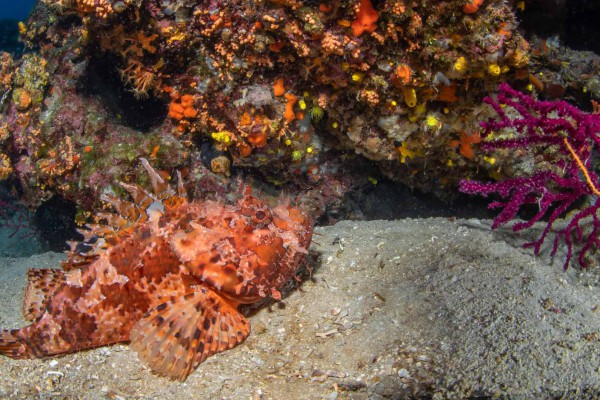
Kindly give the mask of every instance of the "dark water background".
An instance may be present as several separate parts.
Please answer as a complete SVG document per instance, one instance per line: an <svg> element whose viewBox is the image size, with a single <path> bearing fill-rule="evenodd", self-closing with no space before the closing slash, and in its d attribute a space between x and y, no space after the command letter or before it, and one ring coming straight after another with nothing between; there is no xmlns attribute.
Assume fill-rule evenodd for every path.
<svg viewBox="0 0 600 400"><path fill-rule="evenodd" d="M0 0L0 19L11 19L22 20L26 19L31 9L38 0Z"/></svg>
<svg viewBox="0 0 600 400"><path fill-rule="evenodd" d="M37 2L37 0L0 0L0 51L6 51L16 55L23 51L23 47L18 39L18 22L26 20L32 8Z"/></svg>

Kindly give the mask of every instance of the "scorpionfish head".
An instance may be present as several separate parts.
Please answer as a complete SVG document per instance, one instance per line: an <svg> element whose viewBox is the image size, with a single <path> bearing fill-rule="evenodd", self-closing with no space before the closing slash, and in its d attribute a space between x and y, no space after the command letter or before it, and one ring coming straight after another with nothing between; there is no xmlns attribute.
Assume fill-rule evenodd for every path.
<svg viewBox="0 0 600 400"><path fill-rule="evenodd" d="M210 202L205 203L194 212L199 218L194 222L190 222L188 228L174 233L171 237L171 244L180 261L190 273L233 301L240 303L252 303L263 297L272 296L276 299L280 298L278 290L293 276L307 252L312 236L312 221L304 212L284 201L272 208L264 201L247 194L234 206L225 206Z"/></svg>

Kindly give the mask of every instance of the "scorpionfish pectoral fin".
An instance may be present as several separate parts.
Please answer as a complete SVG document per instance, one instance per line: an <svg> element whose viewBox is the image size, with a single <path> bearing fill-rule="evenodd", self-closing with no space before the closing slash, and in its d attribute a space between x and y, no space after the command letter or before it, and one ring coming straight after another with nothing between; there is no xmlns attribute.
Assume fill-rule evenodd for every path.
<svg viewBox="0 0 600 400"><path fill-rule="evenodd" d="M204 286L198 286L191 292L173 301L163 303L150 310L143 318L134 325L130 334L131 346L138 354L157 374L182 381L201 363L208 357L214 354L234 347L245 339L250 334L250 325L246 318L232 305L216 293Z"/></svg>

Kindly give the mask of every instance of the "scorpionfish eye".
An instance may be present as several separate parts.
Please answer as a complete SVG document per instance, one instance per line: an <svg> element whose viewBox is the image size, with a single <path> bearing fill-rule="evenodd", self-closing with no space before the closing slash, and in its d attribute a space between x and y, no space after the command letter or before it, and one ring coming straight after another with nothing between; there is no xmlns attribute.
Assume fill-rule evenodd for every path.
<svg viewBox="0 0 600 400"><path fill-rule="evenodd" d="M257 225L260 226L264 226L268 224L271 220L272 218L270 211L266 209L260 209L255 211L252 215L252 222Z"/></svg>

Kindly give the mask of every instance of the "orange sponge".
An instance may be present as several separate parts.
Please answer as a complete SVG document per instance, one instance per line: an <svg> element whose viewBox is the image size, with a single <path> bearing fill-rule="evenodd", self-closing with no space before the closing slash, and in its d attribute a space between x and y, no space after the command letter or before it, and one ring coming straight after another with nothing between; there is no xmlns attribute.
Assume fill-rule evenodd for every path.
<svg viewBox="0 0 600 400"><path fill-rule="evenodd" d="M273 92L275 96L282 96L285 92L286 90L284 84L283 79L279 78L275 80L273 87Z"/></svg>
<svg viewBox="0 0 600 400"><path fill-rule="evenodd" d="M285 111L283 116L286 121L290 122L294 120L295 118L295 114L293 108L293 107L297 101L297 97L291 93L287 93L286 92L285 97L287 101L285 108Z"/></svg>
<svg viewBox="0 0 600 400"><path fill-rule="evenodd" d="M463 12L468 14L472 14L476 13L482 4L484 0L472 0L471 2L464 5L463 8Z"/></svg>
<svg viewBox="0 0 600 400"><path fill-rule="evenodd" d="M188 94L184 95L179 98L179 102L177 102L177 97L175 97L169 106L168 116L174 119L179 120L185 118L189 118L191 119L196 117L198 113L198 110L194 108L194 96Z"/></svg>
<svg viewBox="0 0 600 400"><path fill-rule="evenodd" d="M360 0L360 5L359 10L356 15L356 19L352 22L351 26L353 33L353 35L357 37L361 35L365 32L374 32L377 27L376 23L379 17L378 12L374 9L370 0Z"/></svg>

